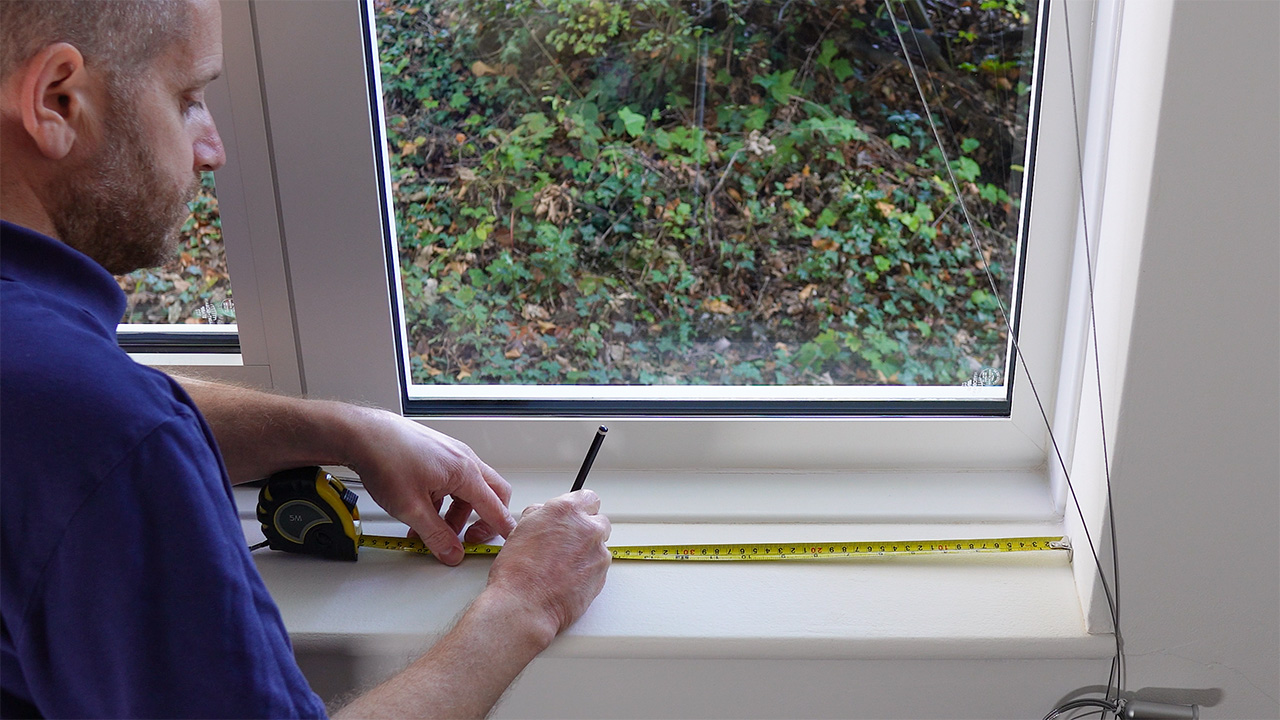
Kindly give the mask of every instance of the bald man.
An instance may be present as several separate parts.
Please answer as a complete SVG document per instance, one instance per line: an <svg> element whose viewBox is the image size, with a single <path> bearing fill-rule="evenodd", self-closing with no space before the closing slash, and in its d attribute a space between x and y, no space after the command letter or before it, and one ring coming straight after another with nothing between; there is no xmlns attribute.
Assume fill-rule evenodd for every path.
<svg viewBox="0 0 1280 720"><path fill-rule="evenodd" d="M392 413L329 402L305 401L173 377L134 363L114 342L126 301L111 275L162 263L176 249L177 231L201 174L226 162L220 137L204 102L205 87L222 71L220 16L216 0L0 0L0 422L0 715L7 717L315 717L327 711L298 670L282 620L249 555L231 495L231 485L302 464L344 464L357 470L372 498L416 531L446 565L463 561L461 542L506 537L484 589L450 632L406 670L341 710L355 717L483 717L524 666L582 613L601 589L607 569L609 524L591 491L570 493L524 511L518 526L508 510L511 486L464 444Z"/></svg>

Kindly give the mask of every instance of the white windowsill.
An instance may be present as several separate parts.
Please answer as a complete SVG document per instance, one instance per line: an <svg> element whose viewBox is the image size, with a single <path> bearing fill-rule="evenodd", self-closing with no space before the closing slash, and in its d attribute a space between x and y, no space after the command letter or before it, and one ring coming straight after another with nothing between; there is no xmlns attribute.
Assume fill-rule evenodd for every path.
<svg viewBox="0 0 1280 720"><path fill-rule="evenodd" d="M241 353L214 353L154 352L152 353L128 353L137 362L149 366L167 368L178 366L185 367L244 367Z"/></svg>
<svg viewBox="0 0 1280 720"><path fill-rule="evenodd" d="M241 353L165 353L130 353L130 357L138 363L155 368L172 375L192 377L270 390L273 386L271 367L267 365L245 365Z"/></svg>
<svg viewBox="0 0 1280 720"><path fill-rule="evenodd" d="M957 556L786 563L664 563L615 561L605 587L588 612L545 653L550 657L629 658L1105 658L1115 649L1109 636L1087 634L1066 553L1028 553L1016 555ZM445 568L427 557L366 549L353 564L263 550L254 556L296 646L404 663L431 644L483 588L491 560L472 556L457 568ZM922 515L907 521L887 522L887 510L877 521L808 523L777 517L772 523L744 522L748 512L710 522L685 519L656 523L642 505L610 511L607 503L631 504L610 494L604 507L614 521L612 544L701 542L912 539L1061 534L1061 521L1051 517L1033 518L1026 501L1010 500L1013 511L993 522L960 522ZM389 519L360 492L364 533L403 535L404 526ZM564 477L518 476L513 508L546 496L543 485L563 485ZM256 543L262 537L254 516L255 488L238 488L235 493L247 539ZM686 480L682 484L696 494L699 483Z"/></svg>

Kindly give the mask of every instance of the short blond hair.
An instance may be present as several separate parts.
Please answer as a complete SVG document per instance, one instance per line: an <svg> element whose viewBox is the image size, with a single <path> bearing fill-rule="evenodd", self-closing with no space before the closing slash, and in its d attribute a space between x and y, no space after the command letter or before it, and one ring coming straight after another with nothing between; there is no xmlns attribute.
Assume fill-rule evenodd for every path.
<svg viewBox="0 0 1280 720"><path fill-rule="evenodd" d="M175 43L188 38L192 28L191 10L186 0L0 0L0 81L4 80L43 48L55 43L65 42L76 47L85 58L86 67L103 71L109 83L117 87L127 87L151 65L152 61Z"/></svg>

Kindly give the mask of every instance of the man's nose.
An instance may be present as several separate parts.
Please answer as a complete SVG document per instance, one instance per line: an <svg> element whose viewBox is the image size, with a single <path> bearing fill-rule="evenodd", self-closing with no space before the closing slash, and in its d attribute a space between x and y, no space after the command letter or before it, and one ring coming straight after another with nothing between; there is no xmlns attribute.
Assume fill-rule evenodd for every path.
<svg viewBox="0 0 1280 720"><path fill-rule="evenodd" d="M211 122L208 127L208 131L195 141L194 151L195 170L199 172L212 172L224 166L226 162L225 149L215 125Z"/></svg>

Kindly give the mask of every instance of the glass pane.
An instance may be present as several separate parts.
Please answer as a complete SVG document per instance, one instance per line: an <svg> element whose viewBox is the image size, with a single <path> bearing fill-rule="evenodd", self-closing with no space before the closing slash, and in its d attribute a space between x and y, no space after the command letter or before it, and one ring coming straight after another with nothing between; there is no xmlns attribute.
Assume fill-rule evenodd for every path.
<svg viewBox="0 0 1280 720"><path fill-rule="evenodd" d="M213 174L207 172L202 175L200 192L190 204L191 213L182 226L177 253L172 260L162 267L143 269L116 278L128 297L128 304L122 324L162 324L201 325L235 323L235 310L223 247L220 218Z"/></svg>
<svg viewBox="0 0 1280 720"><path fill-rule="evenodd" d="M1012 308L1035 53L1035 7L1018 0L949 3L919 2L882 2L507 0L379 0L374 5L412 383L825 386L1002 384L1010 344L1002 307Z"/></svg>

